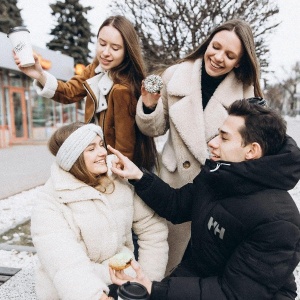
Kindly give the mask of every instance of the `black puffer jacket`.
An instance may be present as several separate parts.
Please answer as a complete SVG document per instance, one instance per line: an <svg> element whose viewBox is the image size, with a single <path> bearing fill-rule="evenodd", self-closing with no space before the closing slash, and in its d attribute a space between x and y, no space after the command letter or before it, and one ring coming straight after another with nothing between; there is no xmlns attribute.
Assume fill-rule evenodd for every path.
<svg viewBox="0 0 300 300"><path fill-rule="evenodd" d="M192 226L190 251L172 276L160 283L154 281L151 295L151 299L189 300L198 299L212 300L233 299L294 299L296 295L296 288L293 272L300 260L300 219L299 212L293 200L287 191L293 188L300 178L300 150L289 136L283 148L277 155L263 157L257 160L233 163L207 161L201 172L195 179L193 183L186 185L179 189L174 189L153 174L145 173L142 179L134 184L137 194L152 208L161 216L175 223L181 223L187 221L192 221Z"/></svg>

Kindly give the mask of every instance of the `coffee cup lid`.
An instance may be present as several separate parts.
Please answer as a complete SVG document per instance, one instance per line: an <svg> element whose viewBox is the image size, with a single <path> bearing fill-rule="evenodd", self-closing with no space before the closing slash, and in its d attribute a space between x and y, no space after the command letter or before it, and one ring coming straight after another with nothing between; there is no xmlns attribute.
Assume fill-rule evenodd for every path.
<svg viewBox="0 0 300 300"><path fill-rule="evenodd" d="M149 295L146 288L142 285L138 283L127 281L129 282L125 283L119 287L118 292L119 297L120 297L125 300L145 300L149 299Z"/></svg>
<svg viewBox="0 0 300 300"><path fill-rule="evenodd" d="M8 34L7 32L7 36L10 36L8 35L14 32L21 31L26 31L31 32L24 26L16 26L18 27L10 28Z"/></svg>

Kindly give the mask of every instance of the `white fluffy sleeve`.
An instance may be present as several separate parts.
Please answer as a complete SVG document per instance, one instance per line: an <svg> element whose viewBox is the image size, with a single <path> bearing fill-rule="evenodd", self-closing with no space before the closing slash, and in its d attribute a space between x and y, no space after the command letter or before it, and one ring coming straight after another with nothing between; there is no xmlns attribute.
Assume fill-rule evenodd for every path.
<svg viewBox="0 0 300 300"><path fill-rule="evenodd" d="M151 280L159 281L164 278L168 257L168 244L167 240L168 234L168 229L166 220L160 217L150 208L135 194L134 205L134 217L133 230L138 236L139 252L139 256L138 260L145 272Z"/></svg>

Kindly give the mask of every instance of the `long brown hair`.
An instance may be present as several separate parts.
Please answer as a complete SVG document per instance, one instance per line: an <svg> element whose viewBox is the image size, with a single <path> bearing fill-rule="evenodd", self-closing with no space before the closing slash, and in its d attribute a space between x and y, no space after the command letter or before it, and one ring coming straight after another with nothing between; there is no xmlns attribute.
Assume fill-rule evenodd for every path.
<svg viewBox="0 0 300 300"><path fill-rule="evenodd" d="M146 69L143 58L142 53L140 42L137 34L134 27L130 21L123 16L119 15L108 17L104 22L103 22L98 31L97 38L100 32L103 27L107 26L111 26L118 30L122 37L124 43L125 53L125 57L121 64L115 67L110 70L110 75L115 84L116 83L129 84L135 97L138 98L140 94L141 84L146 75Z"/></svg>
<svg viewBox="0 0 300 300"><path fill-rule="evenodd" d="M263 97L263 93L261 89L259 81L260 75L260 68L257 56L256 56L254 39L252 31L249 24L243 20L237 19L232 19L222 24L215 28L205 40L195 50L180 61L194 60L200 57L203 57L206 51L208 46L216 33L224 30L231 31L235 32L242 44L244 52L240 62L240 66L238 68L234 68L234 72L239 80L246 84L254 86L254 93L256 97Z"/></svg>
<svg viewBox="0 0 300 300"><path fill-rule="evenodd" d="M100 191L108 193L112 193L114 189L113 181L108 178L107 174L103 174L96 176L87 169L84 160L83 153L81 153L79 157L76 161L72 167L69 172L78 179L87 184L94 187ZM57 153L61 146L64 142L72 133L85 124L80 122L76 122L63 126L59 128L53 133L48 142L48 148L55 157Z"/></svg>
<svg viewBox="0 0 300 300"><path fill-rule="evenodd" d="M103 22L98 31L97 37L98 37L101 29L106 26L112 26L119 31L123 39L125 51L125 57L121 64L111 69L109 73L114 83L118 83L126 85L130 90L133 96L132 104L130 109L133 116L135 116L136 112L137 99L140 97L142 81L146 76L146 69L142 54L141 43L134 27L130 21L123 16L119 15L115 15L108 18ZM157 164L157 153L154 139L143 134L135 124L136 142L133 160L138 167L143 167L151 171Z"/></svg>

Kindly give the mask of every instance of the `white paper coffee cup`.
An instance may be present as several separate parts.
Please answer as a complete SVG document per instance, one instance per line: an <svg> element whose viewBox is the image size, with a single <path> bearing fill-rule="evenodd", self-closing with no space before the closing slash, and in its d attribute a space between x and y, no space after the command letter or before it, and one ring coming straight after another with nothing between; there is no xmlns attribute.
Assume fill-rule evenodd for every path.
<svg viewBox="0 0 300 300"><path fill-rule="evenodd" d="M28 29L26 27L22 26L18 26L10 29L7 35L11 42L14 50L20 60L22 68L23 67L28 67L34 65L35 63L33 55L33 51L30 39L30 33Z"/></svg>

